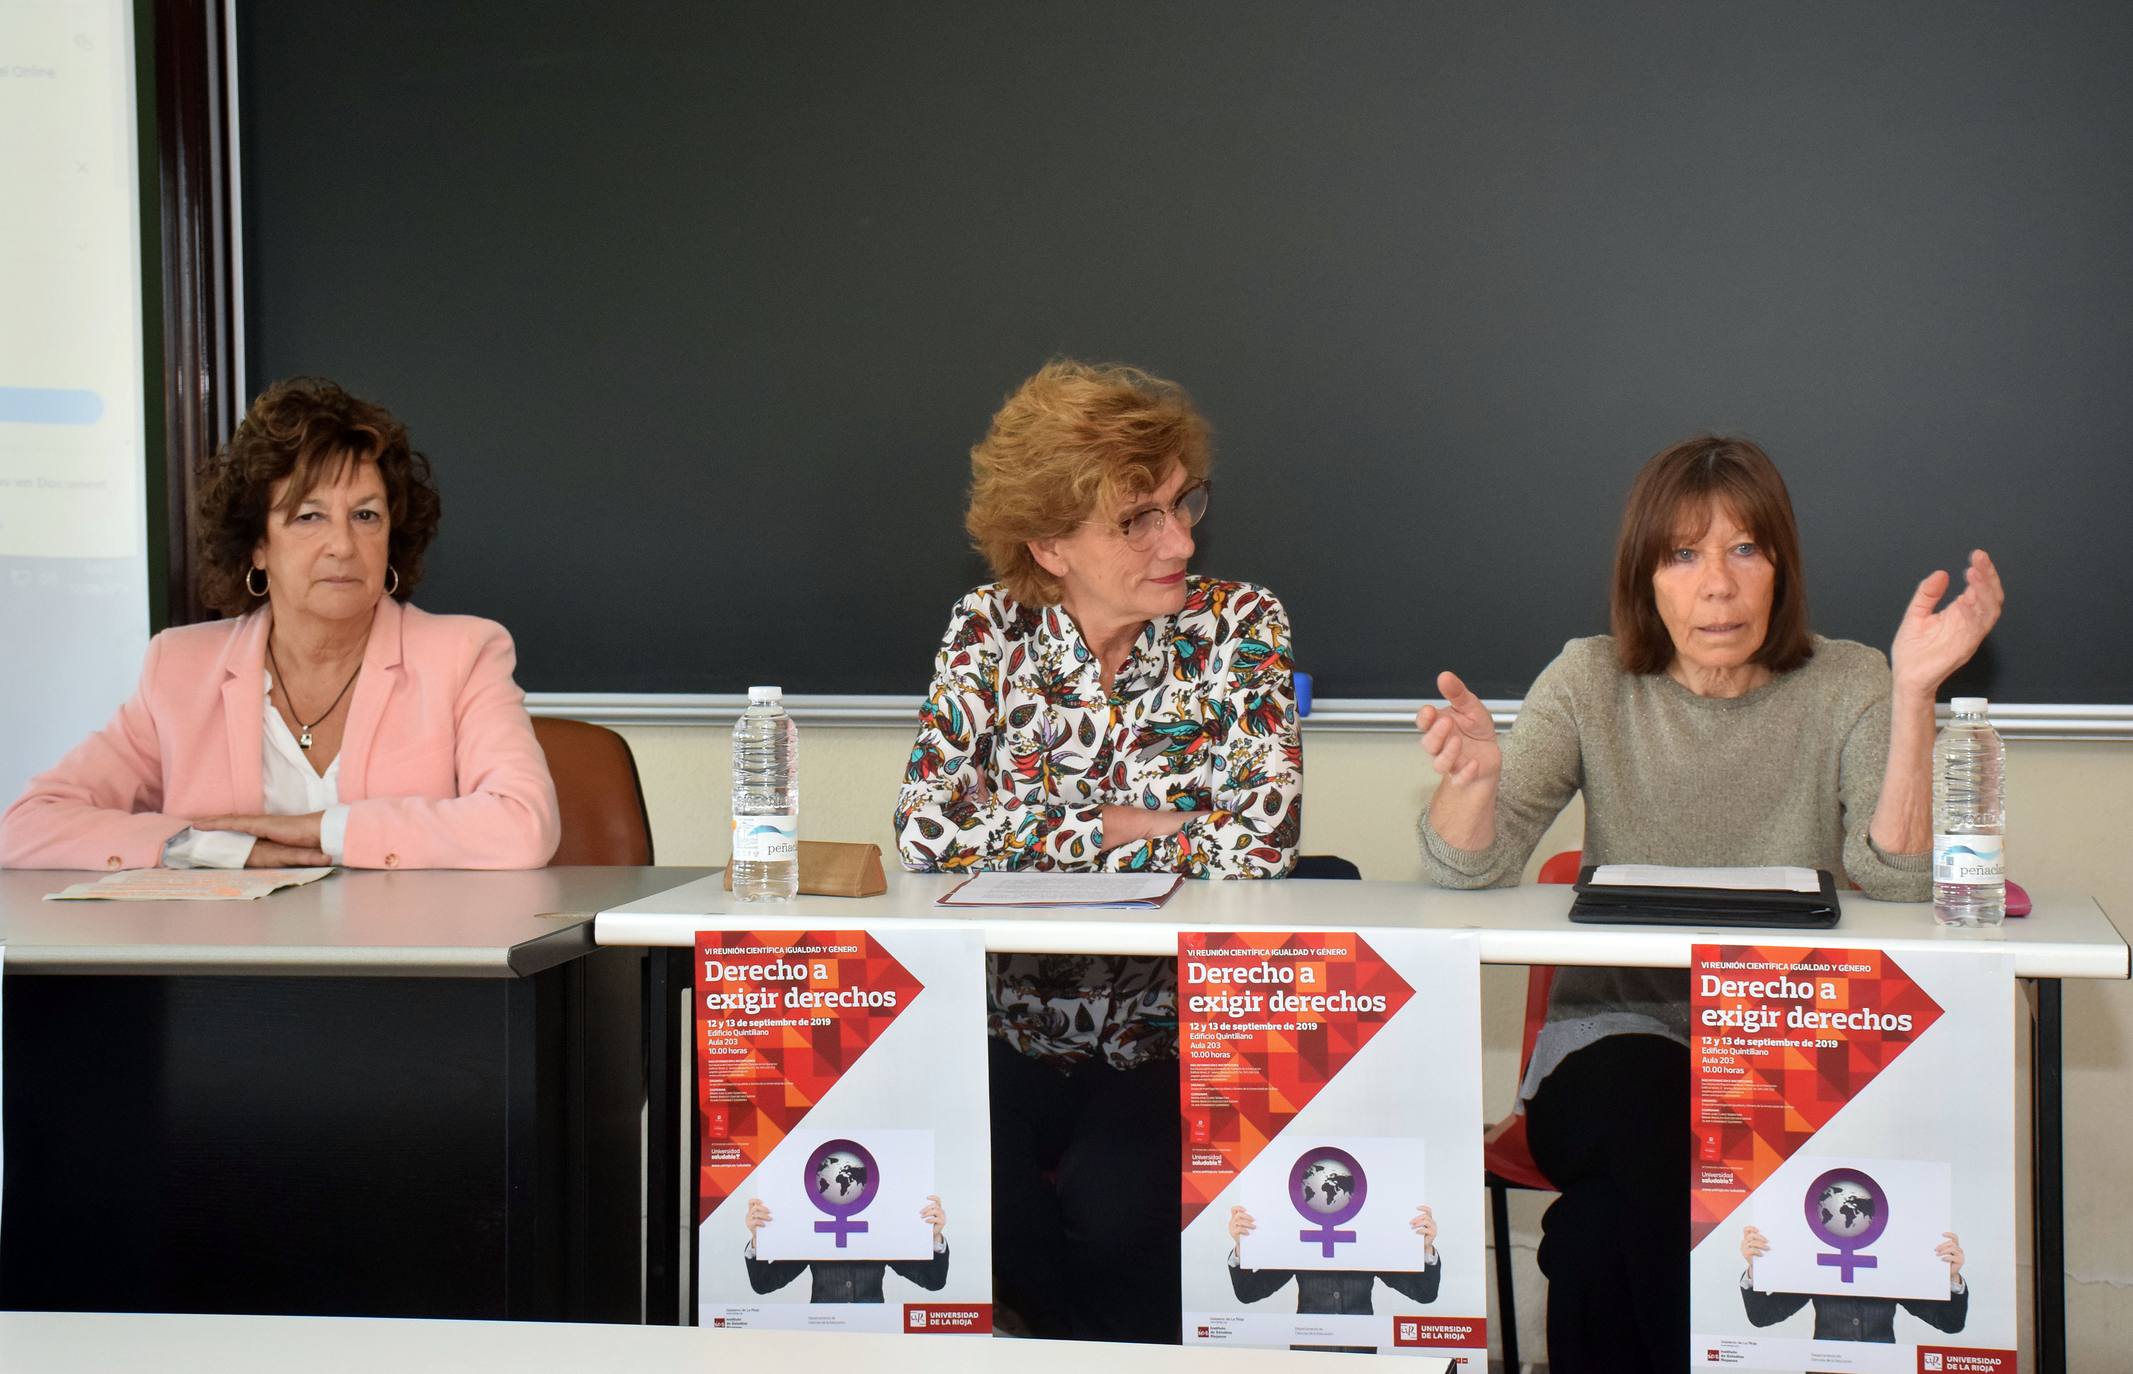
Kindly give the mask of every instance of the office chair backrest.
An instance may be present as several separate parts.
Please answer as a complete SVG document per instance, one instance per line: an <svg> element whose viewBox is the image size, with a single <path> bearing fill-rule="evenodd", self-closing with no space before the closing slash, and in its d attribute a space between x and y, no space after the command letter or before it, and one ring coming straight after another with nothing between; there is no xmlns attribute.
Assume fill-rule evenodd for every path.
<svg viewBox="0 0 2133 1374"><path fill-rule="evenodd" d="M576 720L540 717L533 719L536 736L545 752L558 795L562 839L550 865L652 865L653 854L648 815L632 752L623 737L608 728Z"/></svg>

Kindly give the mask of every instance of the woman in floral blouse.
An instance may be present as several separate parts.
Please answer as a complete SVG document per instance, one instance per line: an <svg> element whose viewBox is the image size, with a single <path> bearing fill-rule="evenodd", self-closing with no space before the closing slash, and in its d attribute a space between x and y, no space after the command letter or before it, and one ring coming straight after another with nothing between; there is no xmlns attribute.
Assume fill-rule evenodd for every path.
<svg viewBox="0 0 2133 1374"><path fill-rule="evenodd" d="M1178 872L1194 877L1277 878L1293 867L1301 823L1301 748L1294 705L1287 617L1277 599L1257 586L1187 575L1194 526L1208 510L1208 428L1180 387L1130 368L1053 361L1010 394L972 455L973 482L966 527L1000 580L966 595L951 614L894 816L902 860L912 870L1044 869ZM991 1011L997 1288L1038 1334L1166 1342L1178 1338L1177 1097L1174 973L1168 960L1008 955L992 961Z"/></svg>

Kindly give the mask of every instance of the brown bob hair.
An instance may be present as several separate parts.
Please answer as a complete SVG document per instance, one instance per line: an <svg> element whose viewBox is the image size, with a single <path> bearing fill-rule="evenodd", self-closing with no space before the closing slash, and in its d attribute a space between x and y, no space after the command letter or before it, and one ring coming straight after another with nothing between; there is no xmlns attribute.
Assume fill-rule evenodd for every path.
<svg viewBox="0 0 2133 1374"><path fill-rule="evenodd" d="M970 450L972 480L965 524L974 545L1017 602L1040 607L1059 603L1061 583L1037 563L1028 546L1031 541L1064 537L1095 512L1113 510L1160 487L1176 463L1193 483L1206 478L1212 463L1210 429L1181 386L1132 367L1054 359L1008 394L983 440Z"/></svg>
<svg viewBox="0 0 2133 1374"><path fill-rule="evenodd" d="M425 554L440 524L441 502L427 458L410 447L405 427L384 408L354 397L329 379L299 376L272 385L254 401L228 442L201 465L193 511L197 587L203 603L225 614L240 614L258 602L246 589L252 553L265 537L269 515L291 513L319 486L336 482L353 463L374 462L387 491L390 565L398 577L393 596L407 601L422 579ZM289 478L281 505L269 510L273 485Z"/></svg>
<svg viewBox="0 0 2133 1374"><path fill-rule="evenodd" d="M1626 673L1653 674L1664 671L1677 654L1658 611L1651 579L1684 534L1699 534L1707 505L1715 497L1749 530L1775 568L1773 600L1765 639L1750 660L1779 674L1796 669L1812 657L1797 525L1786 485L1769 457L1758 445L1744 438L1704 435L1670 447L1649 460L1637 477L1625 506L1615 555L1610 617L1618 664Z"/></svg>

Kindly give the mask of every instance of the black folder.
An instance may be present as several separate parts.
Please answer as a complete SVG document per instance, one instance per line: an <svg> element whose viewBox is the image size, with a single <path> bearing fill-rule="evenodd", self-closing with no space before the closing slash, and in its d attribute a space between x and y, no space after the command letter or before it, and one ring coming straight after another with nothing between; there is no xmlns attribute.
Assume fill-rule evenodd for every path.
<svg viewBox="0 0 2133 1374"><path fill-rule="evenodd" d="M1818 870L1819 892L1806 893L1789 890L1699 888L1670 886L1648 887L1594 884L1595 865L1586 865L1580 872L1570 913L1572 922L1733 927L1826 929L1837 925L1840 912L1833 876L1827 870Z"/></svg>

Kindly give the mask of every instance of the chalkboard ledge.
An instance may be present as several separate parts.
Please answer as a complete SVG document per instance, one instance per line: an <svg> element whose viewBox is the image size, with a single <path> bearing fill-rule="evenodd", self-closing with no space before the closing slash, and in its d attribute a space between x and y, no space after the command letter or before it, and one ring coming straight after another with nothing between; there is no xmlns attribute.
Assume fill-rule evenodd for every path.
<svg viewBox="0 0 2133 1374"><path fill-rule="evenodd" d="M747 705L745 694L662 694L528 693L527 706L533 715L579 719L610 726L640 725L729 727ZM2016 740L2100 741L2133 739L2133 705L2041 704L1992 704L1991 719L2004 738ZM804 726L915 728L918 699L891 695L803 696L786 697L786 709ZM1388 699L1328 699L1317 701L1304 726L1310 731L1411 732L1420 700ZM1499 729L1508 728L1522 704L1516 700L1486 700Z"/></svg>

